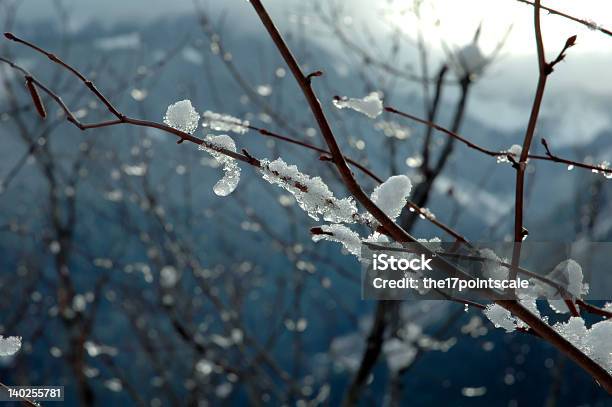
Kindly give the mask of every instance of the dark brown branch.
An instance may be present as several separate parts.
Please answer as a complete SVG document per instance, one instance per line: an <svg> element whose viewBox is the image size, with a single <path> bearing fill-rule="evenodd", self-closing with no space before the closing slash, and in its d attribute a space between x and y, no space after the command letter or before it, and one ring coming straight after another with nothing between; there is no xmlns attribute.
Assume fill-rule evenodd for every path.
<svg viewBox="0 0 612 407"><path fill-rule="evenodd" d="M515 199L514 234L514 240L515 244L513 249L512 262L513 268L510 273L510 279L516 279L516 268L520 264L521 246L524 236L523 220L524 202L524 190L525 174L528 156L531 146L538 120L541 106L548 77L552 71L552 66L547 63L545 53L542 36L540 20L540 0L535 0L534 13L534 26L539 73L537 86L527 127L522 146L519 162L514 166L516 170Z"/></svg>

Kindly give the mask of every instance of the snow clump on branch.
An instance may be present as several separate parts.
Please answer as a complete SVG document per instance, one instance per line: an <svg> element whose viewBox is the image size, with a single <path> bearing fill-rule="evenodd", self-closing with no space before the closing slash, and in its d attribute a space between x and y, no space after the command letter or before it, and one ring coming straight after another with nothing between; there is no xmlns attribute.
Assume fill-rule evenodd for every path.
<svg viewBox="0 0 612 407"><path fill-rule="evenodd" d="M293 194L298 204L313 220L318 220L321 215L325 221L336 223L354 223L357 212L356 204L352 198L336 199L329 188L320 177L311 177L305 174L301 173L295 165L288 165L281 157L273 161L261 160L261 172L265 180L271 183L282 187Z"/></svg>
<svg viewBox="0 0 612 407"><path fill-rule="evenodd" d="M340 109L349 108L365 115L373 119L379 116L383 111L383 104L379 94L377 92L373 92L361 99L341 97L343 98L334 98L333 105Z"/></svg>
<svg viewBox="0 0 612 407"><path fill-rule="evenodd" d="M397 218L406 204L406 200L412 188L412 184L409 178L405 174L391 177L375 188L371 195L372 201L388 216L393 220ZM342 225L327 225L321 227L322 232L313 236L313 241L327 240L341 243L348 252L360 259L361 245L362 240L357 233ZM356 214L352 216L350 223L353 223L355 218L359 218L371 226L376 226L377 222L369 213L362 216L355 216ZM375 233L366 239L368 241L387 241L386 236Z"/></svg>
<svg viewBox="0 0 612 407"><path fill-rule="evenodd" d="M412 188L412 183L409 177L402 175L395 176L392 176L375 188L371 195L371 200L392 220L397 219L405 205ZM369 217L373 220L370 214Z"/></svg>
<svg viewBox="0 0 612 407"><path fill-rule="evenodd" d="M14 336L4 337L0 334L0 356L9 356L13 355L19 351L21 347L22 338L18 336Z"/></svg>
<svg viewBox="0 0 612 407"><path fill-rule="evenodd" d="M166 125L186 133L193 134L197 128L200 118L200 116L192 105L191 100L181 100L169 106L163 120Z"/></svg>
<svg viewBox="0 0 612 407"><path fill-rule="evenodd" d="M591 328L586 328L584 320L580 317L571 317L566 323L557 323L552 328L577 348L602 367L609 373L612 374L612 341L609 340L612 336L612 322L608 321L601 321L592 325Z"/></svg>

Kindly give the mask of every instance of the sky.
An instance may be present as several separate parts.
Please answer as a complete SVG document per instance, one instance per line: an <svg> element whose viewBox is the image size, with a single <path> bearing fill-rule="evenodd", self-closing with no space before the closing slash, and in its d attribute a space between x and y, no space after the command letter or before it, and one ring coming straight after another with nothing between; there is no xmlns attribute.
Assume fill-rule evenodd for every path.
<svg viewBox="0 0 612 407"><path fill-rule="evenodd" d="M423 10L423 19L433 21L440 19L440 28L430 29L425 37L437 43L440 34L447 38L465 41L470 39L476 26L482 21L484 31L490 34L482 39L484 47L492 47L510 25L514 27L505 48L510 54L524 54L529 52L533 35L533 18L532 7L513 0L435 0L427 2ZM110 23L129 20L144 20L153 19L166 15L187 13L192 12L194 1L216 8L227 8L235 18L247 18L252 15L252 11L245 0L107 0L63 0L77 24L93 19ZM605 52L610 49L610 43L605 36L578 27L557 16L548 16L543 12L543 28L547 45L559 44L570 35L579 33L582 40L578 52ZM412 4L412 0L335 0L339 3L350 4L350 10L363 17L385 9L391 21L401 24L410 34L414 22L405 11ZM553 6L557 9L587 20L594 21L606 27L612 26L612 2L608 0L551 0L542 4ZM49 17L54 2L46 0L22 0L20 14L22 18L37 19ZM296 0L263 0L272 13L281 10L289 5L301 3Z"/></svg>
<svg viewBox="0 0 612 407"><path fill-rule="evenodd" d="M491 50L511 25L512 31L504 47L505 52L514 55L532 54L534 45L533 7L514 0L436 0L424 8L423 19L431 21L440 20L439 29L430 24L425 36L435 42L442 38L452 38L459 42L471 40L475 28L481 21L483 25L482 46ZM571 22L563 18L543 12L541 25L544 36L545 46L552 51L563 45L565 39L574 34L579 34L580 41L574 52L581 53L609 53L611 45L610 38ZM556 0L541 3L588 21L593 21L605 27L612 27L612 2L605 0ZM390 9L391 19L410 31L415 21L403 12L408 1L393 1Z"/></svg>
<svg viewBox="0 0 612 407"><path fill-rule="evenodd" d="M432 0L426 2L422 9L422 20L429 24L424 24L425 38L434 46L439 46L441 40L447 41L450 37L456 42L468 42L479 23L483 23L482 47L491 50L511 25L512 30L503 50L510 55L527 55L533 53L533 8L514 0ZM145 21L173 14L177 15L193 12L195 1L213 9L227 9L232 19L246 19L252 21L253 12L246 0L104 0L61 0L69 10L74 25L78 26L93 20L109 24L128 21ZM611 46L609 37L567 21L563 18L543 13L542 25L546 47L552 51L560 46L570 35L579 34L579 44L573 53L609 53ZM367 18L373 14L382 15L391 23L403 27L408 35L415 35L416 20L407 10L412 4L412 0L335 0L339 4L351 5L346 9L358 18ZM556 0L542 3L589 21L593 21L605 27L612 27L612 0ZM21 19L35 20L52 16L53 2L46 0L22 0L19 14ZM272 13L277 13L301 2L295 0L263 0ZM247 24L240 27L247 30L254 27ZM439 26L432 24L439 19Z"/></svg>

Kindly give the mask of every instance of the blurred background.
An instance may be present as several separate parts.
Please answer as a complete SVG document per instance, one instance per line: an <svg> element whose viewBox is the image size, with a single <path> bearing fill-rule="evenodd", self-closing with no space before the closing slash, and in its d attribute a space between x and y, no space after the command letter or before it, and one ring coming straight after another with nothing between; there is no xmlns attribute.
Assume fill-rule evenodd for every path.
<svg viewBox="0 0 612 407"><path fill-rule="evenodd" d="M36 115L21 76L2 65L0 77L0 334L23 336L24 345L18 355L0 358L0 382L9 385L66 385L66 405L223 405L228 404L339 405L360 365L376 315L377 303L360 299L360 263L334 243L312 243L309 229L320 225L308 217L287 192L263 181L257 172L244 166L239 187L229 198L217 197L211 189L223 173L209 155L158 130L125 126L81 132L65 120L56 105L47 100L48 117L44 122ZM324 71L313 83L345 153L383 178L407 173L416 185L412 199L472 241L512 240L515 171L510 165L479 153L415 123L386 113L374 120L332 105L334 95L361 97L378 90L387 105L437 122L492 150L504 150L522 142L537 79L532 6L517 1L389 0L264 1L305 71ZM77 0L0 0L1 27L52 51L87 75L121 111L132 116L161 122L169 104L188 98L200 112L209 110L249 120L252 125L322 147L323 142L299 90L248 1ZM437 300L395 304L382 354L361 387L362 405L611 406L609 397L586 374L545 343L532 336L496 330L479 310ZM555 57L569 36L577 33L579 39L549 80L536 138L545 137L556 156L598 164L612 157L612 38L596 30L543 12L542 23L547 55ZM610 240L612 205L610 183L603 175L539 160L528 166L525 221L532 241ZM79 119L89 123L111 118L81 83L42 56L8 41L1 41L0 54L22 65L60 94ZM321 176L340 198L348 195L333 167L311 151L251 131L234 139L256 157L282 158L312 176ZM612 27L612 6L603 1L554 1L554 7L601 26ZM425 218L406 211L401 220L416 237L455 240ZM363 173L355 173L365 190L371 191L377 184ZM538 140L532 152L544 153Z"/></svg>

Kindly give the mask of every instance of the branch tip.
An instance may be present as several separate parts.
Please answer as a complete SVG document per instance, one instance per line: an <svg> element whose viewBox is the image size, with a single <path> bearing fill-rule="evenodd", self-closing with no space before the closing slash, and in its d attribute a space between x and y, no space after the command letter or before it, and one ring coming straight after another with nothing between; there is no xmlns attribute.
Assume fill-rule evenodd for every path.
<svg viewBox="0 0 612 407"><path fill-rule="evenodd" d="M323 75L323 72L319 70L316 71L311 73L306 76L306 80L310 83L312 78L315 77L319 77Z"/></svg>
<svg viewBox="0 0 612 407"><path fill-rule="evenodd" d="M37 112L42 119L45 119L47 115L43 102L31 76L27 75L25 78L25 84L27 88Z"/></svg>

